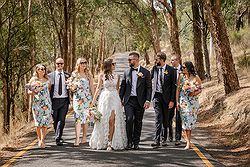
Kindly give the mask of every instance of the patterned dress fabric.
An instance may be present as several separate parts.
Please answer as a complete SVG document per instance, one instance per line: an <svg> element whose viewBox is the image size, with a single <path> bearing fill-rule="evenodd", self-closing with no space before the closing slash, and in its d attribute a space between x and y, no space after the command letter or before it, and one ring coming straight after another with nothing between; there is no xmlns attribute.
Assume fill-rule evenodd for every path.
<svg viewBox="0 0 250 167"><path fill-rule="evenodd" d="M199 105L198 96L190 96L190 93L200 88L196 86L196 83L192 83L194 82L188 80L184 75L180 75L180 86L179 90L180 92L179 96L180 112L182 120L182 128L185 130L190 130L195 128L196 120L197 120L197 116Z"/></svg>
<svg viewBox="0 0 250 167"><path fill-rule="evenodd" d="M48 127L52 120L52 107L49 90L49 81L47 81L43 83L38 81L34 81L34 82L30 84L34 84L38 86L40 90L38 93L33 96L32 111L35 123L35 126L42 127Z"/></svg>
<svg viewBox="0 0 250 167"><path fill-rule="evenodd" d="M73 106L75 122L78 123L84 124L87 123L88 114L89 108L89 106L92 101L92 97L90 89L90 84L88 79L82 77L78 74L74 73L72 73L72 77L70 79L71 84L76 85L77 87L76 91L73 94Z"/></svg>

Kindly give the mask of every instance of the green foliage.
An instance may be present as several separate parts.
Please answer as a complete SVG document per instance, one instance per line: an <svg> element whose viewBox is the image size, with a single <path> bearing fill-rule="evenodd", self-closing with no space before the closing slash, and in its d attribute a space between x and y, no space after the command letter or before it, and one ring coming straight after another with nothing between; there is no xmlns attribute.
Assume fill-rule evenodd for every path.
<svg viewBox="0 0 250 167"><path fill-rule="evenodd" d="M238 62L237 65L241 68L245 68L249 69L250 65L250 56L242 55L244 56L242 56L238 58Z"/></svg>

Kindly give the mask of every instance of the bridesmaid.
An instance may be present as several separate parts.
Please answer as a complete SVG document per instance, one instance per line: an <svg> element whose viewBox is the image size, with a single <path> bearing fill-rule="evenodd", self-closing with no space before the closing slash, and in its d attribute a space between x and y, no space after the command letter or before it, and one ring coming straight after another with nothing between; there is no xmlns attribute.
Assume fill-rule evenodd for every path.
<svg viewBox="0 0 250 167"><path fill-rule="evenodd" d="M32 78L30 80L28 84L28 88L29 88L28 94L33 95L33 97L32 110L35 123L37 136L38 140L38 146L41 148L45 148L45 140L44 142L47 132L47 128L51 122L51 115L52 111L50 95L49 92L51 85L50 81L48 79L46 72L46 67L43 65L39 64L35 66L35 71Z"/></svg>
<svg viewBox="0 0 250 167"><path fill-rule="evenodd" d="M69 85L70 88L73 93L73 106L75 122L75 131L76 137L75 141L74 146L79 146L81 126L82 126L83 133L82 140L82 144L88 143L87 142L87 132L88 124L87 119L89 114L88 111L90 107L92 100L92 96L94 92L93 85L93 78L87 66L87 60L83 58L79 58L76 63L76 67L68 81Z"/></svg>
<svg viewBox="0 0 250 167"><path fill-rule="evenodd" d="M191 147L191 130L195 128L195 124L197 119L197 115L199 106L198 96L201 92L201 81L198 75L196 74L194 66L192 62L187 61L186 63L185 61L182 67L182 73L178 79L178 82L176 94L177 108L181 109L180 110L180 114L182 119L182 129L183 129L185 134L184 134L186 142L187 142L185 149L190 149Z"/></svg>

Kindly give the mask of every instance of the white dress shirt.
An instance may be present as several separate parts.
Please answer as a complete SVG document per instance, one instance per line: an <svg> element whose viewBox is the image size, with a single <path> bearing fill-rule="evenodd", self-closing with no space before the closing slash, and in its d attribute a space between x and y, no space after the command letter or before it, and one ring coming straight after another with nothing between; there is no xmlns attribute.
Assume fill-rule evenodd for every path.
<svg viewBox="0 0 250 167"><path fill-rule="evenodd" d="M56 70L54 76L55 74L54 79L54 93L53 98L66 98L68 97L67 90L65 82L65 75L63 71L61 72L62 82L62 94L60 95L58 94L59 80L60 76L59 74L60 72Z"/></svg>
<svg viewBox="0 0 250 167"><path fill-rule="evenodd" d="M179 66L177 68L175 67L177 70L177 80L178 82L178 78L181 71L181 65L179 63Z"/></svg>
<svg viewBox="0 0 250 167"><path fill-rule="evenodd" d="M138 74L140 70L140 66L139 65L137 71L135 70L132 71L132 83L131 92L131 96L137 96L136 90L138 77L137 74Z"/></svg>
<svg viewBox="0 0 250 167"><path fill-rule="evenodd" d="M162 93L162 82L161 84L160 78L162 77L163 82L164 80L164 72L166 67L166 63L163 67L158 67L158 78L157 76L158 79L156 83L156 92Z"/></svg>

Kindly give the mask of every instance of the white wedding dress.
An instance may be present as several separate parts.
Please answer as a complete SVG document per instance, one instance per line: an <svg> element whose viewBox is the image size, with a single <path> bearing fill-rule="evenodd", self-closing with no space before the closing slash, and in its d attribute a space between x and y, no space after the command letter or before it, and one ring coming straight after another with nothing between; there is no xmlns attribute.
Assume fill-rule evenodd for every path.
<svg viewBox="0 0 250 167"><path fill-rule="evenodd" d="M97 109L102 113L102 116L100 122L96 122L89 142L90 148L95 149L106 149L108 145L109 125L109 119L112 111L116 112L115 113L115 127L113 137L111 144L111 147L115 150L120 150L124 149L127 143L124 115L123 108L121 104L121 101L116 88L118 79L118 75L115 75L113 80L105 80L103 77L103 90L102 90L99 98L98 103Z"/></svg>

